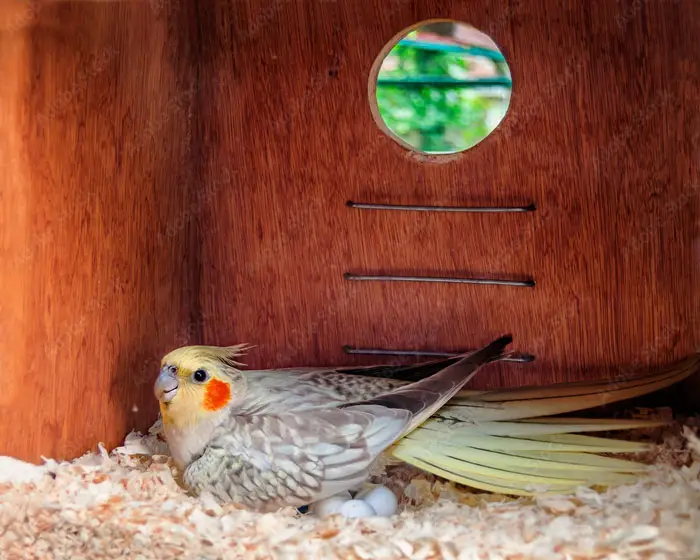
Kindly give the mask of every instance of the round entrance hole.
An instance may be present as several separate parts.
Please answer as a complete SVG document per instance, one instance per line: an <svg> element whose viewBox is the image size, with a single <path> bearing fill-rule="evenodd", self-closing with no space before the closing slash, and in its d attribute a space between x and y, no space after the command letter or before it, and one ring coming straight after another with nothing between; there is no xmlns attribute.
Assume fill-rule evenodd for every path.
<svg viewBox="0 0 700 560"><path fill-rule="evenodd" d="M471 26L451 20L433 20L417 24L396 36L380 53L370 73L370 102L373 114L380 128L405 148L424 154L455 154L472 148L490 135L504 118L509 107L512 87L510 70L504 56L490 37Z"/></svg>

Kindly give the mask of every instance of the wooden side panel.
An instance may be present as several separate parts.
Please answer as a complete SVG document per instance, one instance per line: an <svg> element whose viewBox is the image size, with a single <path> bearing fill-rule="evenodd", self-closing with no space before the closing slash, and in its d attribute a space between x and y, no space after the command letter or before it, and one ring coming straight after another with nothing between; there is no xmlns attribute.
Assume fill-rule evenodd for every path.
<svg viewBox="0 0 700 560"><path fill-rule="evenodd" d="M544 0L529 2L395 1L391 2L201 3L203 148L205 183L216 186L224 170L233 169L234 183L215 190L203 222L202 297L206 341L219 344L247 341L258 345L247 360L251 367L369 363L377 359L345 356L342 344L370 347L452 350L479 346L506 332L514 333L516 349L537 355L534 365L504 364L476 381L479 387L508 386L611 375L621 365L636 367L668 362L692 352L700 339L698 321L696 232L698 185L699 74L697 61L700 12L694 0L611 5L604 0L575 4ZM506 56L513 72L514 92L508 116L491 138L447 163L427 163L413 157L377 129L367 103L368 74L377 54L396 33L420 20L452 16L491 34ZM534 277L536 288L351 282L342 279L345 272ZM367 202L430 204L538 204L536 214L474 215L373 212L346 208L349 199Z"/></svg>
<svg viewBox="0 0 700 560"><path fill-rule="evenodd" d="M698 280L700 272L698 138L700 128L699 9L695 0L563 3L552 0L522 2L438 0L197 1L24 3L7 0L0 2L0 259L0 355L3 359L1 452L27 458L76 456L99 441L114 446L131 427L145 428L157 415L150 387L161 353L185 343L256 343L247 361L250 367L368 363L376 360L344 355L342 345L447 350L478 346L506 332L514 333L516 349L537 355L534 365L503 364L476 381L479 388L609 376L620 366L635 368L670 362L695 350L700 340ZM441 163L420 161L394 143L374 123L368 103L368 75L378 53L395 33L423 19L452 16L491 34L510 62L515 86L509 114L494 135L460 157ZM346 200L427 204L537 204L538 212L520 215L437 215L370 212L346 208ZM534 277L535 289L492 286L354 283L342 279L345 272Z"/></svg>
<svg viewBox="0 0 700 560"><path fill-rule="evenodd" d="M196 309L198 274L197 259L199 240L187 217L193 183L193 119L191 109L195 83L184 56L188 39L183 29L172 35L167 21L144 4L35 4L3 2L0 26L0 64L3 86L0 107L2 150L0 247L3 269L0 279L0 352L2 363L0 453L38 460L41 455L61 458L78 456L101 441L112 447L133 427L145 428L155 417L156 409L151 387L159 357L175 343L190 323L190 309Z"/></svg>

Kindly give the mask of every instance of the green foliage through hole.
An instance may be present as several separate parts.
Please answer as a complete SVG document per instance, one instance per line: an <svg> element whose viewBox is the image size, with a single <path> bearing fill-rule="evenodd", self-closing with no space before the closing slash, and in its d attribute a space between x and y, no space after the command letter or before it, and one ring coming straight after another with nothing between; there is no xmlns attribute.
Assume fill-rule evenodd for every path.
<svg viewBox="0 0 700 560"><path fill-rule="evenodd" d="M377 79L376 96L379 113L390 131L417 150L426 153L456 153L472 147L488 136L504 118L509 105L511 92L510 71L501 53L488 37L469 26L448 22L437 24L428 24L409 33L393 47L383 61Z"/></svg>

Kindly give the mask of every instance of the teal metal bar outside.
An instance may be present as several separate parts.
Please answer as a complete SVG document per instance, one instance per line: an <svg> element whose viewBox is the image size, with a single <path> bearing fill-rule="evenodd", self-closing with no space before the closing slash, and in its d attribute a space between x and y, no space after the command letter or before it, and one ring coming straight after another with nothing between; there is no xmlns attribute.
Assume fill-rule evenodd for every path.
<svg viewBox="0 0 700 560"><path fill-rule="evenodd" d="M397 86L407 88L434 87L445 88L471 88L501 86L502 87L512 87L512 82L510 78L500 76L488 78L465 80L456 79L442 76L411 76L413 77L393 78L379 78L376 85L387 86Z"/></svg>
<svg viewBox="0 0 700 560"><path fill-rule="evenodd" d="M506 62L504 57L499 51L476 46L464 47L463 46L428 42L409 39L404 39L398 42L398 45L424 50L437 52L456 53L468 54L475 56L482 56L490 59L496 62Z"/></svg>
<svg viewBox="0 0 700 560"><path fill-rule="evenodd" d="M457 79L446 76L413 76L398 78L384 77L377 80L377 86L392 86L406 88L434 87L439 88L469 88L492 87L496 86L512 88L512 80L506 76L499 76L477 79ZM499 51L475 46L466 47L455 45L436 43L407 39L403 39L396 45L428 51L461 54L486 57L496 62L505 63L505 59Z"/></svg>

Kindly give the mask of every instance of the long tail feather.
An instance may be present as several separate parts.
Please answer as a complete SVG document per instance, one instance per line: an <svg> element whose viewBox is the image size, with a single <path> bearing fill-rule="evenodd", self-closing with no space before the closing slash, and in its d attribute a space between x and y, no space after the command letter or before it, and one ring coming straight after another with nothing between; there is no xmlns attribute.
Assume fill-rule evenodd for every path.
<svg viewBox="0 0 700 560"><path fill-rule="evenodd" d="M467 438L468 444L456 438L450 441L424 435L421 427L396 443L391 454L398 459L450 480L488 491L525 496L543 492L568 493L583 485L613 485L633 482L636 476L646 471L646 465L631 461L597 455L593 453L640 452L649 449L648 444L619 441L568 434L568 440L561 440L562 436L547 436L524 438L472 434Z"/></svg>
<svg viewBox="0 0 700 560"><path fill-rule="evenodd" d="M633 453L646 451L651 448L648 444L640 442L633 442L608 438L599 438L574 434L546 435L535 437L494 436L487 434L473 434L468 437L468 443L462 443L461 446L502 451L516 451L540 453L566 452L573 453ZM431 434L426 435L425 431L421 429L410 434L407 441L413 441L417 444L424 445L438 444L446 440L435 438L430 438Z"/></svg>
<svg viewBox="0 0 700 560"><path fill-rule="evenodd" d="M467 438L474 434L485 434L497 436L524 437L534 437L543 435L610 431L657 427L666 424L661 421L598 419L592 420L571 418L572 423L548 422L544 419L534 420L526 419L518 421L503 421L476 423L467 423L459 424L456 432L463 438ZM428 430L442 420L432 417L421 426L423 430Z"/></svg>
<svg viewBox="0 0 700 560"><path fill-rule="evenodd" d="M568 493L583 485L607 486L632 482L649 467L644 464L596 454L637 453L649 450L650 446L644 443L589 436L581 433L653 427L663 425L662 421L571 418L550 418L546 416L577 411L650 393L678 382L696 372L700 363L700 353L654 375L611 382L588 382L524 388L509 391L461 392L435 415L390 448L394 457L444 478L487 491L526 496L538 493Z"/></svg>
<svg viewBox="0 0 700 560"><path fill-rule="evenodd" d="M411 437L417 440L430 441L449 442L459 445L473 445L481 437L486 438L490 445L494 445L494 438L500 438L496 441L505 442L514 446L513 442L534 441L550 442L553 436L558 437L569 436L573 434L572 445L579 445L592 446L599 448L622 447L626 453L637 448L637 443L625 441L621 441L619 445L608 443L618 441L613 439L587 436L582 436L579 432L611 431L617 429L647 428L664 425L660 422L646 421L624 421L608 420L607 427L601 423L588 425L581 423L576 423L569 425L536 424L528 422L492 422L472 426L466 425L446 426L441 422L431 418L418 429L412 433ZM586 449L577 449L582 452Z"/></svg>
<svg viewBox="0 0 700 560"><path fill-rule="evenodd" d="M583 485L607 485L628 483L635 480L635 473L616 472L599 470L586 472L582 471L558 471L554 473L550 471L514 467L500 458L496 460L486 460L482 457L479 462L474 460L464 460L442 452L417 449L415 453L405 453L399 448L395 456L417 467L437 475L462 484L488 491L525 496L541 493L565 493L570 492Z"/></svg>
<svg viewBox="0 0 700 560"><path fill-rule="evenodd" d="M388 392L363 401L355 401L343 405L339 408L364 405L378 405L392 409L402 409L410 411L412 418L403 435L409 432L422 423L431 416L458 393L463 387L479 370L483 366L494 361L500 360L504 355L506 347L512 342L512 336L506 335L492 342L480 350L460 357L457 361L431 376L411 384L405 385Z"/></svg>
<svg viewBox="0 0 700 560"><path fill-rule="evenodd" d="M512 420L560 414L583 410L644 395L670 386L688 377L698 370L700 363L700 352L656 374L612 381L599 381L555 384L541 387L524 387L512 390L459 394L440 411L441 416L452 416L463 420L480 422L502 420Z"/></svg>

